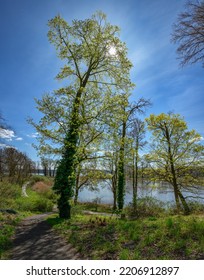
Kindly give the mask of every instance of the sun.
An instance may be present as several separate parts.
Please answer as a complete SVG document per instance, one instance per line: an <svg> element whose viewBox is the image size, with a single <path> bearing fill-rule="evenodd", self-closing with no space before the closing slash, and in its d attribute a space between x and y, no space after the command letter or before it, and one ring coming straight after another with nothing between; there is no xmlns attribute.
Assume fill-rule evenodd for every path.
<svg viewBox="0 0 204 280"><path fill-rule="evenodd" d="M117 52L115 47L111 46L108 51L109 55L114 56L116 55L116 51Z"/></svg>

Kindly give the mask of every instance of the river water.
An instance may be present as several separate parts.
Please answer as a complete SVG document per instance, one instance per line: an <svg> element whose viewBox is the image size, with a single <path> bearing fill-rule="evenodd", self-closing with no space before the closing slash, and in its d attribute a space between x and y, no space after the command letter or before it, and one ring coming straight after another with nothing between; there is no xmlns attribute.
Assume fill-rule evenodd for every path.
<svg viewBox="0 0 204 280"><path fill-rule="evenodd" d="M138 185L138 198L142 198L148 196L155 198L165 203L174 203L174 196L172 188L168 183L160 182L162 183L149 184L140 182ZM84 202L91 202L96 198L100 199L100 202L106 204L112 204L113 202L113 195L110 189L110 188L106 182L101 181L98 185L98 191L91 191L86 188L82 189L79 193L79 201ZM186 192L182 192L185 197L189 196L193 196L198 198L187 198L189 199L203 203L204 203L204 186L200 186L202 187L198 187L198 189L196 193ZM132 187L131 182L127 182L126 185L125 203L126 205L131 202L132 202Z"/></svg>

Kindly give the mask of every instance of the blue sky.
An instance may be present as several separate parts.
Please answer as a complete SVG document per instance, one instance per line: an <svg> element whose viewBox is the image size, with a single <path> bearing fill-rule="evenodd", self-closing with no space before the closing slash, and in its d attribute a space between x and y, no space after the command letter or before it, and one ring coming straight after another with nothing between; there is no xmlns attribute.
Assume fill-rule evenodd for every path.
<svg viewBox="0 0 204 280"><path fill-rule="evenodd" d="M26 152L33 160L37 160L37 153L31 145L35 142L35 130L27 123L26 119L29 115L38 121L40 115L35 106L34 98L41 98L42 94L60 87L60 83L54 79L59 70L60 62L56 55L55 48L49 44L47 37L47 24L48 20L59 14L69 22L73 19L82 19L90 17L97 10L101 10L106 13L109 21L121 27L121 39L126 42L129 51L128 55L134 66L131 72L132 81L137 85L131 97L133 101L141 97L150 98L153 104L147 112L147 116L151 113L157 114L164 112L173 111L182 115L188 123L190 129L194 128L204 137L204 97L203 93L204 85L204 70L201 64L187 66L183 68L179 68L179 62L176 58L176 46L170 43L170 35L172 31L172 26L180 12L184 10L185 0L142 0L81 0L75 1L71 0L7 0L0 2L0 36L1 40L0 49L0 111L12 129L11 133L4 137L4 142L8 145L13 145L21 151Z"/></svg>

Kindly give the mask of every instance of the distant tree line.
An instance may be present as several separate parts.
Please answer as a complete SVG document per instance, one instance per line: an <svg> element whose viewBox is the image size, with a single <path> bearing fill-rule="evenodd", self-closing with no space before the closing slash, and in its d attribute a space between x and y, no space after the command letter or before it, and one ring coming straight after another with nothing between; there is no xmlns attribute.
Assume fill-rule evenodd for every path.
<svg viewBox="0 0 204 280"><path fill-rule="evenodd" d="M7 147L5 148L1 148L0 151L0 180L2 181L4 177L8 178L8 180L12 183L21 183L32 174L32 173L35 168L34 162L24 153L23 153L12 147Z"/></svg>
<svg viewBox="0 0 204 280"><path fill-rule="evenodd" d="M50 157L41 157L40 161L35 162L35 168L32 172L38 175L42 175L46 176L53 177L56 175L56 170L58 161L53 159Z"/></svg>

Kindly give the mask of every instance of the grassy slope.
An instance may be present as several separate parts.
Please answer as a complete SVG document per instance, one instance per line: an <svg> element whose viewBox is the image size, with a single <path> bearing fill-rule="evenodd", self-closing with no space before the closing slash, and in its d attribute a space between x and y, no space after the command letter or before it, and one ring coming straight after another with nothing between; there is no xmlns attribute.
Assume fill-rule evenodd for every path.
<svg viewBox="0 0 204 280"><path fill-rule="evenodd" d="M77 248L85 259L172 259L204 259L204 216L167 216L156 218L145 218L134 221L127 221L109 217L95 217L84 215L76 215L71 221L64 221L57 218L49 219L49 222Z"/></svg>

